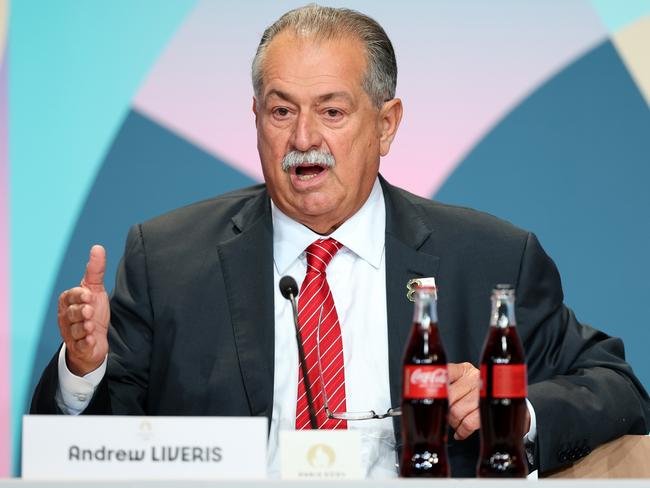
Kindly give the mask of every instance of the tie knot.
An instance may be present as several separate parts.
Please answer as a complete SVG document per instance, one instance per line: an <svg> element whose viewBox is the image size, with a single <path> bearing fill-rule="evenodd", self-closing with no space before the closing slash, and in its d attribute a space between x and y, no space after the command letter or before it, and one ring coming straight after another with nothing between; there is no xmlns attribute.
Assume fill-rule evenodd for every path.
<svg viewBox="0 0 650 488"><path fill-rule="evenodd" d="M306 252L308 272L324 273L327 266L333 257L343 246L343 245L334 239L330 238L319 239L307 247Z"/></svg>

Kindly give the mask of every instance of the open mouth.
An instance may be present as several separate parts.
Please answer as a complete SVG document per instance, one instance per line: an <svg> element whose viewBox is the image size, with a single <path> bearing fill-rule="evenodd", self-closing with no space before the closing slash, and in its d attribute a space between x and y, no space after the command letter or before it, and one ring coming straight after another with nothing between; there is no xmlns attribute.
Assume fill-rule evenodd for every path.
<svg viewBox="0 0 650 488"><path fill-rule="evenodd" d="M317 164L313 165L309 164L304 164L295 167L295 173L299 180L306 181L316 177L327 169L323 166Z"/></svg>

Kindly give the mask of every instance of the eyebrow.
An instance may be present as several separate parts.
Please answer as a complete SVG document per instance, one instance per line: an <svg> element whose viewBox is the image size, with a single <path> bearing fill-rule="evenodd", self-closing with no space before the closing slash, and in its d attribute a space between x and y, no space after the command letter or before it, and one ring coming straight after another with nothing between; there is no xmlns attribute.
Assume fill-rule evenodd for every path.
<svg viewBox="0 0 650 488"><path fill-rule="evenodd" d="M340 98L345 100L351 103L353 102L352 98L348 93L343 91L333 92L321 95L317 99L318 103L326 102L335 99ZM295 103L292 97L288 94L280 90L276 89L272 89L267 93L266 97L276 96L282 99L290 102Z"/></svg>
<svg viewBox="0 0 650 488"><path fill-rule="evenodd" d="M322 102L326 102L335 99L343 99L351 103L352 101L352 97L346 92L334 92L326 94L319 96L317 101Z"/></svg>
<svg viewBox="0 0 650 488"><path fill-rule="evenodd" d="M275 96L284 100L288 101L293 102L292 97L284 92L281 91L281 90L273 89L267 93L265 98L270 98L271 96Z"/></svg>

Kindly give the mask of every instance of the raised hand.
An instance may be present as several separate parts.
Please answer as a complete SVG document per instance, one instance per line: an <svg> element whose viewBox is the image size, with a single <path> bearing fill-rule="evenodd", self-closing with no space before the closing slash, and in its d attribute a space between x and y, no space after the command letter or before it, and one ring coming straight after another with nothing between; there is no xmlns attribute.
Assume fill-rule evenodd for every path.
<svg viewBox="0 0 650 488"><path fill-rule="evenodd" d="M60 296L58 302L58 323L61 335L66 345L66 362L69 369L75 375L82 376L95 370L101 365L108 352L108 345L107 336L110 313L108 297L103 283L106 266L106 254L103 246L95 245L91 250L85 273L80 286L64 291Z"/></svg>

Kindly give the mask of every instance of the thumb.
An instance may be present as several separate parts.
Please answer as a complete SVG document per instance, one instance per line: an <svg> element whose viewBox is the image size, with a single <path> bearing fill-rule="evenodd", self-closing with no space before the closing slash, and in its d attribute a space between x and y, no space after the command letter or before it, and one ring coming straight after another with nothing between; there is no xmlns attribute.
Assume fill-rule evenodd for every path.
<svg viewBox="0 0 650 488"><path fill-rule="evenodd" d="M450 384L453 383L462 377L465 371L464 364L448 363L448 379Z"/></svg>
<svg viewBox="0 0 650 488"><path fill-rule="evenodd" d="M88 288L92 291L103 291L104 287L103 283L106 266L106 253L104 248L99 245L94 245L91 249L88 263L87 264L85 273L81 283L81 286Z"/></svg>

